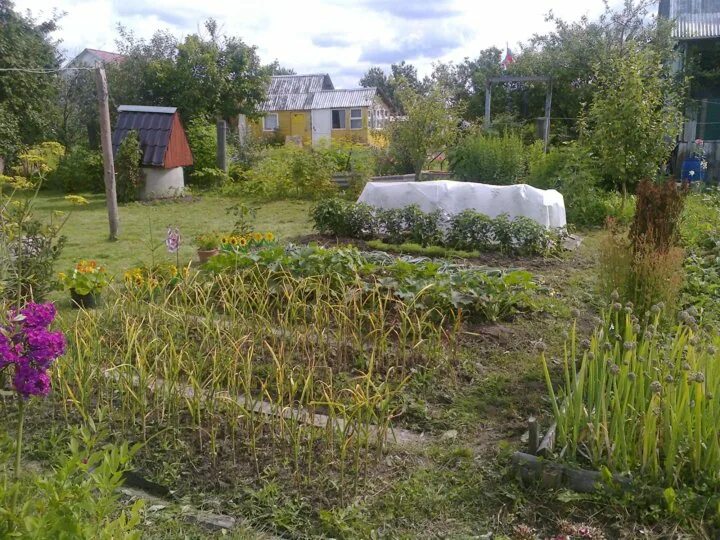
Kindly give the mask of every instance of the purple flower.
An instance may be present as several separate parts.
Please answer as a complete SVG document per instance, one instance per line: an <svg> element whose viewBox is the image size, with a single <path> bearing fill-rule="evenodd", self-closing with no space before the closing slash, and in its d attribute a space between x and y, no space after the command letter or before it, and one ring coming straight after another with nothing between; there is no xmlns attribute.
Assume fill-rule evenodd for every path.
<svg viewBox="0 0 720 540"><path fill-rule="evenodd" d="M17 356L16 352L15 347L11 341L7 337L4 333L0 331L0 371L6 367L11 364L14 364L17 360Z"/></svg>
<svg viewBox="0 0 720 540"><path fill-rule="evenodd" d="M35 369L26 363L16 364L13 382L14 387L17 393L24 397L37 396L45 396L50 392L51 386L50 378L45 370L41 370Z"/></svg>
<svg viewBox="0 0 720 540"><path fill-rule="evenodd" d="M32 328L46 328L51 324L55 317L56 313L56 309L53 303L48 302L43 304L30 303L18 313L21 317L22 323L25 327Z"/></svg>
<svg viewBox="0 0 720 540"><path fill-rule="evenodd" d="M65 339L62 332L52 332L42 328L28 328L25 332L25 357L37 364L39 368L47 369L53 360L63 355L65 351Z"/></svg>
<svg viewBox="0 0 720 540"><path fill-rule="evenodd" d="M178 228L168 228L167 232L166 241L166 246L169 253L177 253L179 249L180 245L180 232Z"/></svg>

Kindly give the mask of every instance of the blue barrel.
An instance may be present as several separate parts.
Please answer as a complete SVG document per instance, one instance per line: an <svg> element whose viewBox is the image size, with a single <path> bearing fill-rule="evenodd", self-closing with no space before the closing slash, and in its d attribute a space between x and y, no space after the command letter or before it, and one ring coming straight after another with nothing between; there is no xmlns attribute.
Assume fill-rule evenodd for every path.
<svg viewBox="0 0 720 540"><path fill-rule="evenodd" d="M705 171L703 168L701 159L696 157L690 157L683 160L681 171L681 181L695 182L696 181L704 181L705 177Z"/></svg>

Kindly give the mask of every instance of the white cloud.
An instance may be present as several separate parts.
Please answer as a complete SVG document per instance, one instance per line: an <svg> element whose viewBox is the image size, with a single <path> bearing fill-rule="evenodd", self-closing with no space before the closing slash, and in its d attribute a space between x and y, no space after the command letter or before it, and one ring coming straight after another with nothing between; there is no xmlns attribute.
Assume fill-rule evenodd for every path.
<svg viewBox="0 0 720 540"><path fill-rule="evenodd" d="M503 48L506 42L512 47L536 33L543 33L551 28L544 15L551 10L564 19L574 20L585 14L596 17L603 9L602 0L516 0L512 2L493 2L474 0L308 0L304 2L293 0L242 1L216 0L142 0L16 0L16 9L30 9L34 15L49 15L54 7L66 13L55 37L63 40L63 49L70 58L86 47L114 51L118 23L127 27L140 37L148 37L157 30L166 29L179 36L197 32L206 18L215 17L224 33L240 37L249 44L257 45L262 60L267 63L277 59L284 66L293 68L298 72L328 72L338 87L356 86L360 75L375 63L388 67L391 61L404 59L417 66L420 76L430 73L432 61L460 61L465 57L475 57L480 50L492 46Z"/></svg>

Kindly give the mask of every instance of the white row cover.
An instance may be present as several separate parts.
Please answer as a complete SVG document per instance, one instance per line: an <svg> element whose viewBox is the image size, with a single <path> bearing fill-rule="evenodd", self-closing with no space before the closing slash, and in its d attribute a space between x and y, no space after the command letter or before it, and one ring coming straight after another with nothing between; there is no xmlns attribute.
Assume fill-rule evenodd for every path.
<svg viewBox="0 0 720 540"><path fill-rule="evenodd" d="M414 204L427 213L439 210L451 215L470 209L494 218L504 213L511 218L522 216L530 218L547 228L564 228L566 224L566 216L563 196L557 190L541 190L525 184L498 186L466 182L441 180L422 182L368 182L357 201L379 208L386 209L402 208Z"/></svg>

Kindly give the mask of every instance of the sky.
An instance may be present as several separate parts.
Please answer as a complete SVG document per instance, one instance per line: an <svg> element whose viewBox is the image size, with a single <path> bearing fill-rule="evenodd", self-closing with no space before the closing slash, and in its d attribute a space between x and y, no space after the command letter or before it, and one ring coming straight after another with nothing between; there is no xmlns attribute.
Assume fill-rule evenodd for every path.
<svg viewBox="0 0 720 540"><path fill-rule="evenodd" d="M54 9L64 14L60 21L60 30L54 34L67 58L72 58L86 47L114 51L118 24L122 24L140 37L150 37L156 30L164 29L180 37L198 31L207 18L216 18L224 34L240 37L248 44L257 46L261 60L266 64L275 60L299 73L329 73L337 88L355 87L363 73L372 65L388 69L391 63L405 60L415 65L421 76L431 73L433 61L461 61L466 57L475 58L480 50L493 46L503 49L507 42L512 50L536 33L543 33L553 28L544 18L549 11L566 20L575 20L584 15L595 17L603 11L603 0L268 0L251 2L235 0L15 0L16 8L39 17L51 15Z"/></svg>

